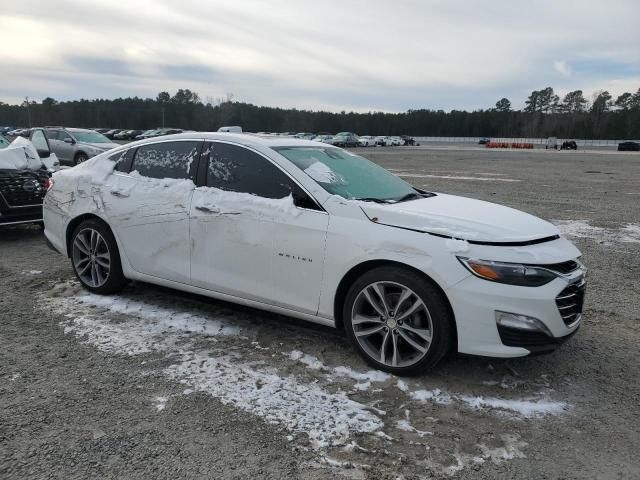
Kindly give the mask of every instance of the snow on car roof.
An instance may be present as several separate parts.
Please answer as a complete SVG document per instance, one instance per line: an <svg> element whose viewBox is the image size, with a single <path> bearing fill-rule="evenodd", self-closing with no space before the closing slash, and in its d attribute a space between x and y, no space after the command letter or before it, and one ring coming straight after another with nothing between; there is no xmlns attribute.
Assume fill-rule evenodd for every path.
<svg viewBox="0 0 640 480"><path fill-rule="evenodd" d="M127 146L132 146L176 139L187 139L231 141L238 144L255 147L294 146L322 147L326 148L331 146L324 143L294 138L280 136L266 135L261 135L245 133L209 132L190 132L153 138L127 144Z"/></svg>

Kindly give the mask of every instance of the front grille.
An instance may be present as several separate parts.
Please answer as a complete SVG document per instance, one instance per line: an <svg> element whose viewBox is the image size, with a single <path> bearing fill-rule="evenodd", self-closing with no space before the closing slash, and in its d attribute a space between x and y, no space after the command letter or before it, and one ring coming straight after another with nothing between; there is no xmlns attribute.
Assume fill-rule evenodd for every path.
<svg viewBox="0 0 640 480"><path fill-rule="evenodd" d="M0 193L9 207L17 207L31 205L41 205L46 192L45 185L45 181L49 176L46 171L5 171L0 174Z"/></svg>
<svg viewBox="0 0 640 480"><path fill-rule="evenodd" d="M584 302L586 284L583 279L581 282L571 284L564 289L556 298L556 303L561 316L566 326L571 327L581 318Z"/></svg>
<svg viewBox="0 0 640 480"><path fill-rule="evenodd" d="M542 265L541 266L558 273L563 274L568 274L573 272L579 268L579 263L573 260L568 261L554 264Z"/></svg>

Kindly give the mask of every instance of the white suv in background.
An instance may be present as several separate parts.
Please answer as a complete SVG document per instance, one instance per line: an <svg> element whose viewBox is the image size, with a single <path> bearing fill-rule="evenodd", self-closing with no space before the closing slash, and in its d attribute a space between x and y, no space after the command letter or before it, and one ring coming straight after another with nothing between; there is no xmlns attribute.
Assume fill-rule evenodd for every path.
<svg viewBox="0 0 640 480"><path fill-rule="evenodd" d="M370 161L342 149L312 141L228 133L189 133L137 142L100 155L75 168L55 173L44 203L45 236L54 248L69 259L82 286L97 294L114 294L133 279L265 309L329 326L344 328L358 353L373 366L399 375L428 371L451 350L483 356L516 357L552 350L576 331L581 323L586 271L579 259L581 253L551 224L526 213L484 201L419 190Z"/></svg>

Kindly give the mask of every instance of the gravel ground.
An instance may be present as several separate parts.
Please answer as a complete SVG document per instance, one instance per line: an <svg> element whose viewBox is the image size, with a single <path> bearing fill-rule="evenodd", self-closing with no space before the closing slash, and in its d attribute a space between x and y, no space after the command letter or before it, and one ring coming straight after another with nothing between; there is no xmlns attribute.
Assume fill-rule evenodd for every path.
<svg viewBox="0 0 640 480"><path fill-rule="evenodd" d="M557 352L544 356L505 361L453 355L430 375L403 380L369 370L337 331L250 309L142 284L133 284L118 297L97 297L80 290L67 260L48 250L39 227L5 227L0 232L0 478L350 478L640 478L640 399L638 349L640 341L640 262L640 156L577 152L508 152L473 149L388 148L359 151L420 187L498 202L553 220L578 244L590 269L585 319L580 332Z"/></svg>

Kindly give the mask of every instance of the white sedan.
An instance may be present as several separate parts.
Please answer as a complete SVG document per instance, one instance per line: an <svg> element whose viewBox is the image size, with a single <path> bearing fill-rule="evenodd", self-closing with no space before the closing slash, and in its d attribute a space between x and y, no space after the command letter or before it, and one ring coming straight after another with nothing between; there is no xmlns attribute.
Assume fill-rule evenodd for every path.
<svg viewBox="0 0 640 480"><path fill-rule="evenodd" d="M369 136L359 136L358 139L360 146L365 147L376 146L376 144L375 137Z"/></svg>
<svg viewBox="0 0 640 480"><path fill-rule="evenodd" d="M377 165L353 153L317 142L286 138L224 133L188 133L127 144L68 170L56 173L44 201L45 234L52 247L69 258L80 283L87 289L98 294L114 294L134 279L268 310L333 327L344 328L358 353L371 365L397 375L428 371L452 349L469 354L500 357L517 357L552 350L577 330L582 318L585 269L579 260L580 252L549 222L510 208L478 200L419 190Z"/></svg>

